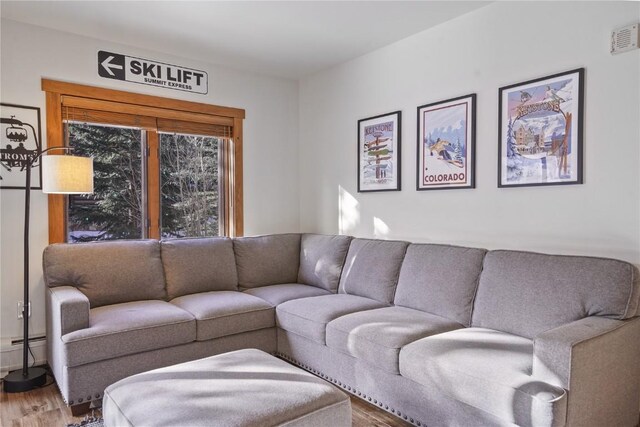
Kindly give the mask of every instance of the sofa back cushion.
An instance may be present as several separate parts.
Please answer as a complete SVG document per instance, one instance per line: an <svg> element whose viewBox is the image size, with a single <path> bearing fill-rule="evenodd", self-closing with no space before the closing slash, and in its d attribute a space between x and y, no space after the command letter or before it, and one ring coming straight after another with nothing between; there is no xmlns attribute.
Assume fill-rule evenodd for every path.
<svg viewBox="0 0 640 427"><path fill-rule="evenodd" d="M601 316L619 319L634 317L638 308L639 285L637 269L631 264L618 260L588 257L551 255L514 251L491 251L486 255L475 301L472 319L472 326L490 328L512 333L532 339L539 333L588 316Z"/></svg>
<svg viewBox="0 0 640 427"><path fill-rule="evenodd" d="M239 287L245 289L276 284L294 283L297 281L300 257L300 234L278 234L253 237L245 237L233 239L233 246L235 254Z"/></svg>
<svg viewBox="0 0 640 427"><path fill-rule="evenodd" d="M238 290L238 281L232 240L228 238L217 237L215 238L195 238L168 240L161 242L161 252L165 275L167 292L169 299L185 295L203 292Z"/></svg>
<svg viewBox="0 0 640 427"><path fill-rule="evenodd" d="M43 255L43 264L45 281L49 287L62 286L74 286L87 296L92 308L119 303L142 300L166 299L166 295L163 271L160 253L160 243L155 240L122 240L104 242L73 244L54 244L47 247Z"/></svg>
<svg viewBox="0 0 640 427"><path fill-rule="evenodd" d="M352 237L340 235L332 235L302 234L301 239L300 264L298 275L298 282L301 283L322 288L334 293L338 292L337 291L341 274Z"/></svg>
<svg viewBox="0 0 640 427"><path fill-rule="evenodd" d="M482 268L483 260L486 250L482 249L430 244L411 244L407 249L401 269L394 301L395 305L416 309L450 319L466 326L470 324L474 298Z"/></svg>
<svg viewBox="0 0 640 427"><path fill-rule="evenodd" d="M370 298L386 304L391 304L393 301L402 262L409 242L365 239L353 239L350 245L346 260L341 277L338 292Z"/></svg>

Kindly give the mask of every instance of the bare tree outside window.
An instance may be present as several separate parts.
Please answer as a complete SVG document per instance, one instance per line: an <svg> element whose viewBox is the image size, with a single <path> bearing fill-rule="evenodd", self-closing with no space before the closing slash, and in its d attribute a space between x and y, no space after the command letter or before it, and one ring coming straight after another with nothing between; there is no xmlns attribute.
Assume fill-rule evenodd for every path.
<svg viewBox="0 0 640 427"><path fill-rule="evenodd" d="M161 205L162 224L161 231L162 238L196 237L215 236L219 235L219 138L206 136L160 133Z"/></svg>

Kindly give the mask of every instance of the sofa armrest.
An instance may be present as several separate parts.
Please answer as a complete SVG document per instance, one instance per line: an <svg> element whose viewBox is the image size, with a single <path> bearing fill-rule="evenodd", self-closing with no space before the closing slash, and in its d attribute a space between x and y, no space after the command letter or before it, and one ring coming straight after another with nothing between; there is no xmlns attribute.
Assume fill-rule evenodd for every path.
<svg viewBox="0 0 640 427"><path fill-rule="evenodd" d="M88 299L83 293L73 286L58 286L56 287L46 287L46 293L47 361L52 371L65 402L70 402L68 383L65 373L65 359L66 347L62 340L63 336L71 332L89 327L90 304Z"/></svg>
<svg viewBox="0 0 640 427"><path fill-rule="evenodd" d="M47 321L51 324L52 330L61 336L71 332L89 327L89 320L90 304L88 298L80 291L76 288L71 286L61 286L57 287L47 288L50 295L48 299Z"/></svg>
<svg viewBox="0 0 640 427"><path fill-rule="evenodd" d="M562 387L568 390L567 425L636 425L638 421L640 391L640 317L627 320L617 320L595 316L586 318L543 332L535 337L534 344L533 376Z"/></svg>

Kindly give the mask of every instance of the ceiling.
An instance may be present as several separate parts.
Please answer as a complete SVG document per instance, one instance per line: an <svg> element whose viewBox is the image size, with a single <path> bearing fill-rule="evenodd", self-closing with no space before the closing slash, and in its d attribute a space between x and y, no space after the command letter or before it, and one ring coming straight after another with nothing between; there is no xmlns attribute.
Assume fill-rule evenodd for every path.
<svg viewBox="0 0 640 427"><path fill-rule="evenodd" d="M113 42L125 44L210 63L272 75L297 79L349 60L484 6L489 2L463 1L229 1L202 2L180 1L0 1L0 15L4 18Z"/></svg>

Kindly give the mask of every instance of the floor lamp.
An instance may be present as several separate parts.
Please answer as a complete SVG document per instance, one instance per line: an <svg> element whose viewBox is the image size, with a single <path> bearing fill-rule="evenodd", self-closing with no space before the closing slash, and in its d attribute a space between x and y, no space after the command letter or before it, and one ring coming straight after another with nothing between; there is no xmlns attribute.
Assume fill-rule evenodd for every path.
<svg viewBox="0 0 640 427"><path fill-rule="evenodd" d="M23 364L22 369L11 372L3 378L3 388L5 392L10 393L24 392L46 384L46 371L42 368L28 366L29 339L29 314L30 310L29 289L29 225L31 181L31 170L37 163L39 159L42 163L42 188L44 193L59 194L84 194L93 192L93 158L68 155L43 155L48 152L55 150L72 151L71 147L53 147L43 150L36 149L34 155L27 155L25 159L20 160L20 165L26 172L25 201L24 246L24 272L23 329Z"/></svg>

